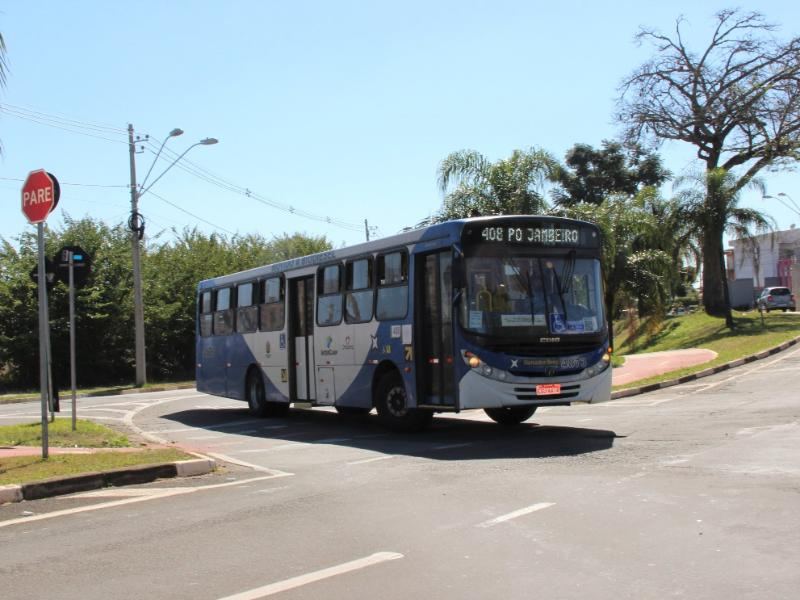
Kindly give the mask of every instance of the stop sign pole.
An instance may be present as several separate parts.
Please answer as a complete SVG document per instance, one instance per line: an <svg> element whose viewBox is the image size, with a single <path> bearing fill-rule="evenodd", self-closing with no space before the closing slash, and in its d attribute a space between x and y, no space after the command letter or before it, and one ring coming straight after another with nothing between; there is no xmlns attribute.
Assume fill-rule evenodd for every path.
<svg viewBox="0 0 800 600"><path fill-rule="evenodd" d="M50 396L49 350L49 336L45 263L44 221L57 204L60 189L55 177L40 169L29 174L22 188L22 211L30 223L37 225L38 265L39 341L42 430L42 458L47 459L49 455L48 424L48 400Z"/></svg>

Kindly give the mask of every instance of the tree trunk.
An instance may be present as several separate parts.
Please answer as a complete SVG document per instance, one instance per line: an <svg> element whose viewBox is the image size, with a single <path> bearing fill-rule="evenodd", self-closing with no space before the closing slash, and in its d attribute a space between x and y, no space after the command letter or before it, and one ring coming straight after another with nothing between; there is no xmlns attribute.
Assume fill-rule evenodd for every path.
<svg viewBox="0 0 800 600"><path fill-rule="evenodd" d="M715 226L714 231L707 231L703 237L702 243L703 261L703 306L708 315L720 317L726 316L726 307L724 286L726 282L723 277L724 269L721 259L723 257L722 236Z"/></svg>

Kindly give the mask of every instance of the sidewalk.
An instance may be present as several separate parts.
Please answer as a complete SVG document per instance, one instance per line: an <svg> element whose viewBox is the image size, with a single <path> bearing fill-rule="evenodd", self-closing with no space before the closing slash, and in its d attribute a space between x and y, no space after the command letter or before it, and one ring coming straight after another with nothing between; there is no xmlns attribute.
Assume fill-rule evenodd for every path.
<svg viewBox="0 0 800 600"><path fill-rule="evenodd" d="M675 370L700 364L714 360L717 356L716 352L710 350L696 349L688 349L637 354L624 356L625 362L623 366L614 369L612 375L612 385L616 386L628 384L639 380Z"/></svg>

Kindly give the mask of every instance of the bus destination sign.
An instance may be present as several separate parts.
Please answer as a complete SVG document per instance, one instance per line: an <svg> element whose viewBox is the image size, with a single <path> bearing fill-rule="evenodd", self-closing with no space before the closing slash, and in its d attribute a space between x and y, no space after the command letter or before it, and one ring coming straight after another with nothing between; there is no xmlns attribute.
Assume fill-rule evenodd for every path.
<svg viewBox="0 0 800 600"><path fill-rule="evenodd" d="M527 223L512 222L502 223L496 224L482 224L468 228L465 232L464 241L475 243L502 244L559 247L599 247L600 243L598 232L594 228L549 222Z"/></svg>

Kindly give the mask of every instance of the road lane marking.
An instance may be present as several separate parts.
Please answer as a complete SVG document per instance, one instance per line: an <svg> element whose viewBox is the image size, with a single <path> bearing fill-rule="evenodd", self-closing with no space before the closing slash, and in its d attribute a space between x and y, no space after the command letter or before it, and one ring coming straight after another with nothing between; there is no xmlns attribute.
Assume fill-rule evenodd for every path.
<svg viewBox="0 0 800 600"><path fill-rule="evenodd" d="M759 365L742 372L737 373L720 381L708 384L692 393L704 392L711 389L761 370L783 361L796 355L800 354L800 349L798 349L769 362L765 362Z"/></svg>
<svg viewBox="0 0 800 600"><path fill-rule="evenodd" d="M386 455L365 459L346 463L349 465L358 465L385 460L391 459L397 457L394 455Z"/></svg>
<svg viewBox="0 0 800 600"><path fill-rule="evenodd" d="M293 473L271 470L270 475L205 486L181 488L167 488L153 489L150 495L134 497L82 507L61 510L4 521L0 523L0 529L19 524L26 524L37 521L66 516L97 510L116 507L141 502L188 494L203 491L253 483L281 477L292 476Z"/></svg>
<svg viewBox="0 0 800 600"><path fill-rule="evenodd" d="M555 505L555 503L547 502L539 503L520 509L478 524L477 527L486 528L538 511L548 508Z"/></svg>
<svg viewBox="0 0 800 600"><path fill-rule="evenodd" d="M396 552L378 552L369 556L288 579L221 598L218 600L255 600L330 578L385 562L404 558L404 555Z"/></svg>
<svg viewBox="0 0 800 600"><path fill-rule="evenodd" d="M451 444L436 446L429 450L436 451L451 449L460 448L474 445L474 442L469 442L465 443L461 443Z"/></svg>
<svg viewBox="0 0 800 600"><path fill-rule="evenodd" d="M135 424L133 420L135 416L146 409L170 402L194 398L207 397L206 393L190 395L174 396L160 399L150 404L142 406L130 411L124 415L123 422L140 436L151 442L168 445L170 441L156 435L146 432Z"/></svg>
<svg viewBox="0 0 800 600"><path fill-rule="evenodd" d="M294 474L274 469L268 468L241 460L228 455L208 452L207 455L215 459L249 468L256 471L267 473L273 476L288 476Z"/></svg>

